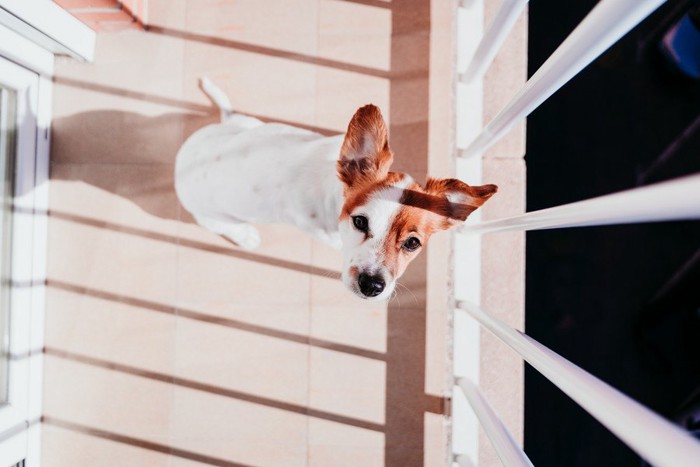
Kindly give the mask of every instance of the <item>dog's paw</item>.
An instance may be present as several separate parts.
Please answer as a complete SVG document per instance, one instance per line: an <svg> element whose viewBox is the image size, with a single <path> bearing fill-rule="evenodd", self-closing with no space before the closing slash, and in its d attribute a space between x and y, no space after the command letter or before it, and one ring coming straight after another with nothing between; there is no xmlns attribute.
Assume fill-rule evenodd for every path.
<svg viewBox="0 0 700 467"><path fill-rule="evenodd" d="M230 240L243 249L250 250L257 248L261 242L261 238L258 230L254 226L247 224L242 224L240 225L232 226L223 235Z"/></svg>

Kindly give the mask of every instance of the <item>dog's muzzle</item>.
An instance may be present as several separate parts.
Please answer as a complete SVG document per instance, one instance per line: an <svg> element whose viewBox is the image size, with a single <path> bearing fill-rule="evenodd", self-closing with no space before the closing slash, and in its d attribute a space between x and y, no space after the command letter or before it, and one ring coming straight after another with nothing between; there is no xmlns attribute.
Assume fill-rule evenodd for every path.
<svg viewBox="0 0 700 467"><path fill-rule="evenodd" d="M384 280L381 276L377 275L372 275L361 273L358 278L358 283L360 290L362 294L368 297L375 297L382 293L386 285Z"/></svg>

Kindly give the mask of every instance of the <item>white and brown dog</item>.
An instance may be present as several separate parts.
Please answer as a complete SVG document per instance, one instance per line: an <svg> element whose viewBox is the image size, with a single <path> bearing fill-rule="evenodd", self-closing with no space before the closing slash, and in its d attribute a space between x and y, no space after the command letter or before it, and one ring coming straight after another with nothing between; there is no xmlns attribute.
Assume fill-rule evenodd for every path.
<svg viewBox="0 0 700 467"><path fill-rule="evenodd" d="M286 223L294 225L342 251L343 259L342 279L345 285L361 298L382 300L390 297L400 276L435 231L447 229L462 222L496 192L496 185L470 186L456 179L429 179L423 188L407 174L389 171L394 157L389 145L387 128L379 109L371 104L356 110L345 135L329 137L288 125L269 123L233 112L225 94L205 78L201 82L202 89L221 108L222 122L200 129L187 140L177 155L175 184L179 200L200 225L229 239L243 248L252 249L260 243L260 235L250 223Z"/></svg>

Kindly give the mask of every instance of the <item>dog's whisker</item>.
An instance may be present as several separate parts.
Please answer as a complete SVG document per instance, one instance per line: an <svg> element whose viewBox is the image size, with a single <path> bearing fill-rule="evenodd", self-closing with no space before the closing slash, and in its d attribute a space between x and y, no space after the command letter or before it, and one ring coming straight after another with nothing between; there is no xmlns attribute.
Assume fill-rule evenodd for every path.
<svg viewBox="0 0 700 467"><path fill-rule="evenodd" d="M416 305L418 305L418 301L417 298L413 292L406 286L402 284L400 284L397 280L396 285L402 287L406 292L410 293L413 298Z"/></svg>
<svg viewBox="0 0 700 467"><path fill-rule="evenodd" d="M395 289L392 293L390 298L389 301L393 301L394 299L398 302L398 306L400 309L401 305L401 302L397 290Z"/></svg>

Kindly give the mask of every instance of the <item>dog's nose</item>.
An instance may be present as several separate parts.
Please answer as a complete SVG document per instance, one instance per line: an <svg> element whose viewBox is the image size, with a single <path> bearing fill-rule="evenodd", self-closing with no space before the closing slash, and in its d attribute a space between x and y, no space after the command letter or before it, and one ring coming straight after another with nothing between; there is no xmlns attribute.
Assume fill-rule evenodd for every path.
<svg viewBox="0 0 700 467"><path fill-rule="evenodd" d="M359 274L358 282L359 286L362 293L363 294L368 297L374 297L378 295L383 291L385 286L385 282L381 276L373 276L363 273Z"/></svg>

